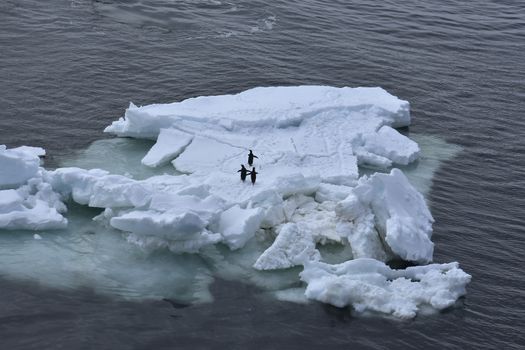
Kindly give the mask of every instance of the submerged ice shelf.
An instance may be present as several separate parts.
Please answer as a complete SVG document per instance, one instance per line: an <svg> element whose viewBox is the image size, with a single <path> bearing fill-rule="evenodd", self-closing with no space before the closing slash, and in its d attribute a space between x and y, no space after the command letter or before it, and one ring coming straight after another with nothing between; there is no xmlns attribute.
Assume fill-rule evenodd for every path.
<svg viewBox="0 0 525 350"><path fill-rule="evenodd" d="M200 97L166 105L130 106L125 115L105 130L116 135L157 140L149 151L133 152L137 164L125 164L126 171L119 171L109 164L99 164L107 170L65 167L50 171L38 166L43 150L35 148L13 149L0 148L0 206L0 229L38 230L63 229L68 225L75 226L78 220L66 215L66 203L71 202L99 209L94 215L93 230L108 236L121 230L127 239L115 247L121 253L134 246L146 257L171 252L179 257L199 256L205 263L196 269L202 273L201 284L175 277L179 291L184 284L200 286L198 291L174 294L191 301L206 300L210 275L245 280L272 291L280 298L291 295L290 288L298 283L299 275L293 267L304 267L300 277L305 284L304 295L308 298L340 306L352 305L357 311L372 311L413 318L421 307L442 309L451 305L463 294L470 277L455 264L437 264L392 271L384 262L399 259L419 264L431 263L433 252L431 237L433 220L424 198L405 176L416 179L413 163L420 158L421 168L434 169L439 163L428 158L416 143L394 128L410 125L409 104L378 88L338 88L318 86L257 88L235 95ZM236 172L245 159L248 148L259 156L254 165L260 174L255 185L240 182ZM344 247L339 257L340 265L329 263L323 246L334 244ZM65 164L92 168L89 150L78 161ZM159 294L141 292L147 298ZM420 183L420 190L425 191L428 185ZM125 150L130 147L116 139ZM46 234L43 239L33 244L44 244Z"/></svg>

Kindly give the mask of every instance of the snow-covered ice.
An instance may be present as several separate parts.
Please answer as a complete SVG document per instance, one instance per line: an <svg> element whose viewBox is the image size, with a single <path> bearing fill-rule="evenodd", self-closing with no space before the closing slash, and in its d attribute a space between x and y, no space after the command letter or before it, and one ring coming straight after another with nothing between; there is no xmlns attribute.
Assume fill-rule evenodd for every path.
<svg viewBox="0 0 525 350"><path fill-rule="evenodd" d="M404 260L425 263L432 261L433 251L433 244L431 240L433 218L422 195L409 183L405 175L398 169L392 169L390 174L377 173L368 178L364 177L360 179L358 185L353 189L353 193L345 200L339 203L337 208L340 215L350 220L357 220L371 213L366 209L370 207L374 219L375 227L387 245L393 253Z"/></svg>
<svg viewBox="0 0 525 350"><path fill-rule="evenodd" d="M453 264L437 264L392 271L385 263L395 258L422 264L432 262L433 246L431 239L433 219L422 195L413 187L399 167L409 166L422 155L419 145L394 128L410 125L409 104L379 88L338 88L322 86L256 88L234 95L198 97L180 102L139 107L131 104L125 115L104 130L115 135L157 140L147 152L132 151L136 164L120 163L127 171L108 165L107 170L79 168L77 164L98 164L85 158L100 159L100 151L86 152L82 161L52 171L40 167L40 157L46 154L41 148L22 147L15 149L0 148L0 229L21 230L64 229L67 225L65 202L96 208L92 225L108 236L121 231L125 242L148 254L162 252L198 254L214 267L214 273L229 278L245 279L273 291L278 298L304 301L297 293L297 272L293 273L293 266L305 266L300 278L307 284L305 297L339 306L351 305L358 311L372 310L402 317L414 317L422 305L440 309L450 306L463 294L470 277ZM246 161L249 148L258 156L254 164L259 176L255 184L240 181L237 171ZM322 245L340 245L349 260L339 265L329 264ZM190 277L195 285L208 288L210 270L200 267L203 277ZM40 246L45 248L51 240L47 236ZM166 171L166 165L172 164L173 175ZM209 299L205 291L198 300ZM361 166L369 169L360 177ZM103 152L113 149L101 145Z"/></svg>
<svg viewBox="0 0 525 350"><path fill-rule="evenodd" d="M45 151L41 148L24 146L16 148L7 149L5 145L0 145L0 188L15 188L23 184L28 180L36 175L38 171L40 163L39 155L44 155Z"/></svg>
<svg viewBox="0 0 525 350"><path fill-rule="evenodd" d="M371 160L374 165L406 164L417 158L419 151L417 144L391 128L410 125L409 103L389 94L381 88L338 88L322 86L256 88L234 95L198 97L175 103L140 107L130 105L124 117L113 123L104 131L121 136L158 139L151 153L165 155L176 154L186 147L172 163L178 171L199 175L218 171L229 174L238 167L248 149L256 149L267 180L276 183L277 177L300 173L306 176L320 176L324 182L339 184L351 184L358 176L358 163L363 164ZM171 143L165 141L166 130L176 130L187 137L174 136ZM190 136L194 138L189 145L182 146Z"/></svg>
<svg viewBox="0 0 525 350"><path fill-rule="evenodd" d="M278 235L272 246L265 251L257 260L254 265L254 269L263 270L282 269L298 265L302 265L311 260L318 261L321 257L319 252L315 247L315 243L310 231L306 225L301 226L293 223L289 223L282 226Z"/></svg>
<svg viewBox="0 0 525 350"><path fill-rule="evenodd" d="M42 154L39 148L27 147L21 147L16 149L4 150L7 154L6 158L0 160L0 166L4 167L4 174L10 174L15 177L19 176L18 181L8 176L3 183L11 185L17 183L22 185L15 189L0 190L0 229L15 230L34 230L61 229L67 227L67 220L62 214L66 212L66 208L58 194L52 189L51 185L42 180L42 174L44 170L38 167L39 161L38 154ZM32 171L35 164L36 170ZM20 172L13 173L16 169ZM27 178L31 173L31 178Z"/></svg>
<svg viewBox="0 0 525 350"><path fill-rule="evenodd" d="M471 276L459 269L458 264L454 263L409 267L403 270L392 269L383 263L373 259L355 259L335 266L320 262L307 262L300 278L308 284L305 294L309 298L340 307L352 305L357 312L371 311L388 314L403 318L413 318L422 307L429 306L437 310L442 310L453 305L459 297L466 294L465 286L470 282Z"/></svg>
<svg viewBox="0 0 525 350"><path fill-rule="evenodd" d="M177 126L194 130L203 123L216 125L223 129L232 129L254 126L265 127L270 125L285 128L289 126L296 126L305 120L329 110L348 111L371 111L386 123L394 127L408 126L410 122L409 103L399 99L380 88L340 88L325 86L298 86L296 87L258 87L233 95L203 96L169 104L157 104L141 107L130 104L125 116L104 130L122 136L156 138L161 128Z"/></svg>
<svg viewBox="0 0 525 350"><path fill-rule="evenodd" d="M247 241L253 237L260 226L263 216L263 210L259 208L247 209L243 209L236 205L224 211L220 216L217 229L222 235L225 243L232 249L238 249L244 246Z"/></svg>

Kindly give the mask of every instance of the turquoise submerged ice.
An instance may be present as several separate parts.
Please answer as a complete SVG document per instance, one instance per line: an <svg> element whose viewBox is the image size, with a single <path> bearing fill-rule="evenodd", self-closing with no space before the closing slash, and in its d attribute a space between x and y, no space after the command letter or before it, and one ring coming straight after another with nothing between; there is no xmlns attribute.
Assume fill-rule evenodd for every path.
<svg viewBox="0 0 525 350"><path fill-rule="evenodd" d="M422 154L419 145L394 128L410 125L409 104L379 88L339 88L319 86L253 88L240 94L192 98L178 103L138 107L131 105L125 115L104 130L117 135L156 140L150 149L145 149L134 165L125 163L126 171L119 171L111 165L90 169L89 150L77 160L65 163L89 168L69 167L49 171L39 167L24 179L4 181L0 195L0 228L12 230L40 230L68 226L67 230L39 233L44 239L28 241L26 249L17 249L13 258L31 253L31 260L46 259L54 247L48 240L59 241L67 234L89 247L92 240L104 246L105 259L97 255L84 270L81 264L76 266L86 281L72 284L100 286L100 291L130 297L173 296L190 301L210 300L207 288L213 276L250 281L282 298L297 299L297 289L291 290L300 278L307 288L299 292L306 298L341 306L352 305L355 310L379 312L402 317L414 317L421 308L442 309L451 306L463 294L470 277L455 264L432 264L410 270L392 270L384 263L396 258L424 265L432 261L433 245L431 240L433 219L424 198L397 167L405 168L410 178L417 178L418 167L432 171L437 165L430 154ZM254 164L259 174L255 185L241 182L237 171L246 161L249 148L258 156ZM168 275L149 274L145 284L137 284L137 276L143 276L153 262L159 272L170 270ZM4 147L0 151L0 158L25 169L31 164L13 161L12 152ZM35 208L54 225L48 226L30 221ZM12 275L23 269L11 262L5 269ZM60 268L58 264L44 264L47 269ZM95 142L111 145L120 140ZM69 207L76 210L66 214L65 202ZM368 174L360 177L360 169L366 169ZM13 233L5 233L15 244ZM22 154L28 159L38 155ZM337 254L334 244L342 247Z"/></svg>

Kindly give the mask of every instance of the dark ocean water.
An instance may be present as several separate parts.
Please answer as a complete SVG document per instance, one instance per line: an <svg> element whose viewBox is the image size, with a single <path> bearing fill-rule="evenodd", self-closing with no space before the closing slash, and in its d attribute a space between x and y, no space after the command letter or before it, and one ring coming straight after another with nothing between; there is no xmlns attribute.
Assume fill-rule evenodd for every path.
<svg viewBox="0 0 525 350"><path fill-rule="evenodd" d="M254 86L313 84L341 86L382 86L393 94L411 102L414 133L434 135L464 147L461 153L438 170L429 198L434 218L435 262L459 261L462 268L473 276L467 295L457 307L442 313L406 321L351 316L351 312L319 304L299 305L258 298L256 288L219 280L212 287L215 303L187 306L162 301L128 302L103 297L88 289L60 290L15 280L0 273L0 349L89 348L104 349L217 348L340 348L407 349L522 349L525 345L525 273L525 231L525 2L500 0L387 1L132 0L128 1L4 0L0 1L0 143L15 146L25 144L45 147L50 155L48 166L61 156L86 147L93 141L104 137L103 128L119 116L130 101L139 104L170 102L200 95L234 93Z"/></svg>

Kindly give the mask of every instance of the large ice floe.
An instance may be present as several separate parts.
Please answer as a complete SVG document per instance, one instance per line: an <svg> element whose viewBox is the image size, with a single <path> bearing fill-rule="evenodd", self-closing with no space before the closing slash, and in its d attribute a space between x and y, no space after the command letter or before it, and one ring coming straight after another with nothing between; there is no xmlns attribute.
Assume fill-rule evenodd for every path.
<svg viewBox="0 0 525 350"><path fill-rule="evenodd" d="M254 88L235 95L197 97L174 103L138 107L131 104L124 116L107 127L105 131L120 136L156 140L135 168L158 168L156 175L133 177L134 172L117 173L95 168L65 167L49 170L40 167L40 157L46 153L42 149L27 147L11 149L0 146L0 230L38 230L63 229L68 225L65 202L100 209L94 214L93 229L108 235L123 232L127 244L151 255L163 250L192 261L189 254L200 256L206 263L195 270L204 271L199 286L207 287L210 275L252 282L288 300L299 290L307 298L342 307L351 306L358 312L370 311L412 318L422 309L440 310L452 305L463 295L470 278L456 263L423 265L394 270L384 263L401 260L414 264L429 264L433 258L432 227L433 219L422 194L415 189L399 167L407 168L421 157L419 145L395 129L410 125L409 104L380 88L340 88L320 86ZM237 171L246 162L249 149L257 155L254 165L258 174L255 184L240 181ZM196 285L196 280L179 278L177 283ZM333 251L333 245L342 247L339 253ZM305 286L298 289L299 278ZM171 162L173 170L165 171Z"/></svg>

